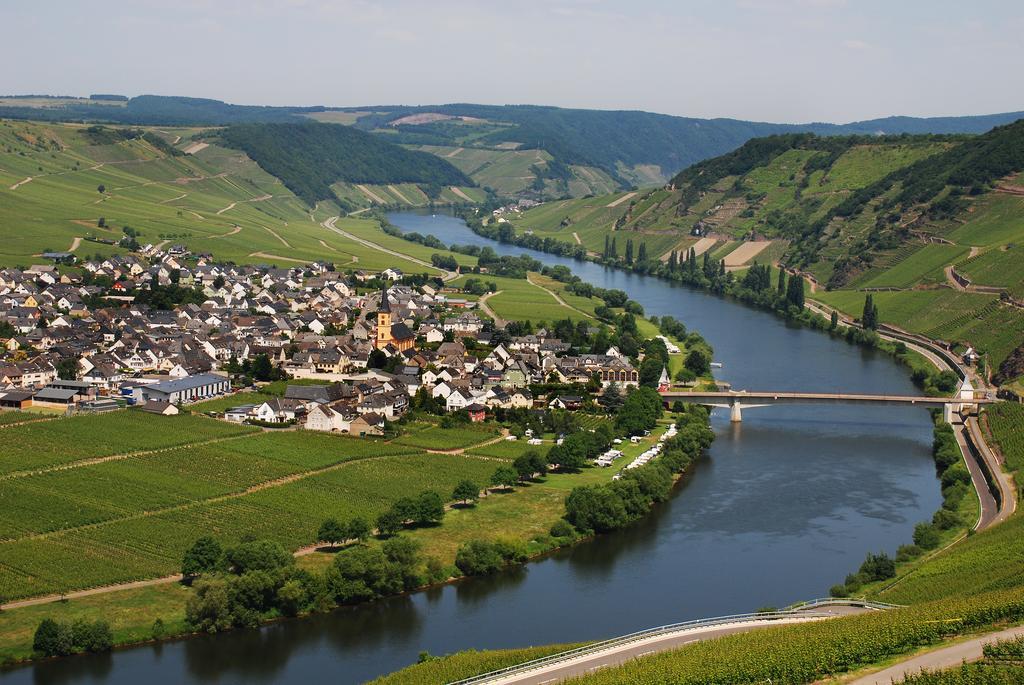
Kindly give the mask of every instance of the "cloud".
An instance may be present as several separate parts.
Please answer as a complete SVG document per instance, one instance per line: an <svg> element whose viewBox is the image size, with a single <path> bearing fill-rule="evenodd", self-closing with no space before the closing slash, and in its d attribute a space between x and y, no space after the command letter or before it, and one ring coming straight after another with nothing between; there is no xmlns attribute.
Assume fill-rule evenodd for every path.
<svg viewBox="0 0 1024 685"><path fill-rule="evenodd" d="M864 41L857 39L847 39L842 41L842 45L847 48L853 50L866 50L871 48L870 44Z"/></svg>

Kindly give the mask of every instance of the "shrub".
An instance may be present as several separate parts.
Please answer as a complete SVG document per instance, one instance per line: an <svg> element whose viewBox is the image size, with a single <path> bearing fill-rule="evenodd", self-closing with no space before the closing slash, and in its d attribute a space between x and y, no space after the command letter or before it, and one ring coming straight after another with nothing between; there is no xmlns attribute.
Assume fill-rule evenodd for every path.
<svg viewBox="0 0 1024 685"><path fill-rule="evenodd" d="M936 548L940 541L939 532L932 524L925 522L916 524L913 536L914 544L925 550L931 550Z"/></svg>
<svg viewBox="0 0 1024 685"><path fill-rule="evenodd" d="M948 509L942 508L935 512L932 521L933 526L941 530L948 530L959 526L961 523L960 517L955 513Z"/></svg>
<svg viewBox="0 0 1024 685"><path fill-rule="evenodd" d="M244 542L225 551L225 559L230 569L235 573L240 575L252 571L259 570L270 571L289 566L294 564L294 557L277 542L269 540L256 540L249 542Z"/></svg>
<svg viewBox="0 0 1024 685"><path fill-rule="evenodd" d="M561 538L573 537L575 533L573 526L567 521L563 519L558 519L551 527L549 532L552 537Z"/></svg>
<svg viewBox="0 0 1024 685"><path fill-rule="evenodd" d="M485 575L497 572L509 563L525 561L527 557L525 546L517 542L501 540L492 542L480 540L472 540L460 546L456 556L455 565L465 575Z"/></svg>
<svg viewBox="0 0 1024 685"><path fill-rule="evenodd" d="M43 620L35 631L33 642L33 650L45 656L65 656L73 653L73 635L69 626L48 618Z"/></svg>
<svg viewBox="0 0 1024 685"><path fill-rule="evenodd" d="M895 577L896 573L895 562L886 554L883 552L878 554L873 554L869 553L859 569L859 575L863 575L869 582L883 580L890 578Z"/></svg>
<svg viewBox="0 0 1024 685"><path fill-rule="evenodd" d="M456 554L455 565L464 575L485 575L497 572L504 566L504 560L496 546L489 542L478 540L473 540L460 546Z"/></svg>
<svg viewBox="0 0 1024 685"><path fill-rule="evenodd" d="M201 581L196 584L194 595L190 596L186 604L186 620L195 630L213 633L229 629L232 623L232 618L227 585L222 581Z"/></svg>
<svg viewBox="0 0 1024 685"><path fill-rule="evenodd" d="M943 489L949 487L957 483L962 483L968 486L971 482L971 476L966 466L962 462L958 462L948 467L942 474L941 479Z"/></svg>
<svg viewBox="0 0 1024 685"><path fill-rule="evenodd" d="M896 561L902 563L913 560L922 554L923 550L915 544L908 544L906 545L902 545L897 549Z"/></svg>
<svg viewBox="0 0 1024 685"><path fill-rule="evenodd" d="M110 650L113 646L113 633L107 621L100 620L93 622L78 620L72 624L71 629L74 648L76 652L82 651L96 653Z"/></svg>

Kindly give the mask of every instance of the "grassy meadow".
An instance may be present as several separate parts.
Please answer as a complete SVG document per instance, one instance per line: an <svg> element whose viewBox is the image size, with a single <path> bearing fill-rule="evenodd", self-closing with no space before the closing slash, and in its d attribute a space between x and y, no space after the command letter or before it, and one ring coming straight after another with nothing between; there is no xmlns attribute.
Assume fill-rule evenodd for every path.
<svg viewBox="0 0 1024 685"><path fill-rule="evenodd" d="M286 265L331 259L338 267L378 270L397 265L410 272L424 269L322 228L320 221L343 212L333 203L321 203L313 212L282 184L241 153L214 144L190 154L171 154L142 137L119 141L106 134L99 138L79 125L0 121L0 212L5 218L0 249L0 267L36 263L43 251L73 251L80 257L126 253L121 248L95 240L118 242L126 225L138 231L140 244L182 243L194 252L206 252L229 262ZM399 194L415 207L426 203L426 196L412 184L379 189L386 204L404 204ZM160 130L148 131L179 151L189 149L200 129L183 129L176 133ZM373 221L351 219L343 222L381 235ZM372 205L369 197L347 197L339 192L339 197L364 208ZM446 188L441 201L466 202ZM476 200L484 198L480 189L461 189ZM106 227L97 225L102 217Z"/></svg>

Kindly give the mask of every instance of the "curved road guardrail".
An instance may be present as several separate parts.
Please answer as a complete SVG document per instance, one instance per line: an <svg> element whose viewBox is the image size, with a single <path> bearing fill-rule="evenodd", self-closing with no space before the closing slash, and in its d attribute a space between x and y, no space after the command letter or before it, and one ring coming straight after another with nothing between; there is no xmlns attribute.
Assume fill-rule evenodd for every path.
<svg viewBox="0 0 1024 685"><path fill-rule="evenodd" d="M833 617L832 614L819 612L815 610L833 606L856 607L877 610L888 610L900 607L896 605L859 599L820 598L799 603L780 611L747 613L692 620L643 630L518 664L450 683L449 685L468 685L492 682L498 679L519 674L523 674L579 657L597 653L649 638L663 636L695 628L710 627L754 621L770 622L774 620L796 618L821 619Z"/></svg>

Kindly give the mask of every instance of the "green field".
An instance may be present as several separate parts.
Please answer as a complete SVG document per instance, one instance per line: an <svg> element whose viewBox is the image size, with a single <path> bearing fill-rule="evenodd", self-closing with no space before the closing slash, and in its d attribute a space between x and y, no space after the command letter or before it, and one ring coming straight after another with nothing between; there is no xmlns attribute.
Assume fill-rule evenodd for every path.
<svg viewBox="0 0 1024 685"><path fill-rule="evenodd" d="M998 301L998 296L943 289L872 293L881 320L909 331L949 342L965 342L990 355L991 362L996 366L1024 339L1024 319L1016 308ZM852 316L860 317L866 293L855 291L820 291L808 296L820 300Z"/></svg>
<svg viewBox="0 0 1024 685"><path fill-rule="evenodd" d="M1021 217L1024 213L1024 197L998 193L992 193L976 203L965 224L948 234L948 238L960 244L984 246L998 244L1005 244L1020 240L1024 235L1024 225L1021 221Z"/></svg>
<svg viewBox="0 0 1024 685"><path fill-rule="evenodd" d="M930 244L919 248L897 263L869 280L857 283L859 288L879 288L883 287L906 288L921 282L942 282L945 278L943 271L944 266L955 262L969 251L967 247L939 244Z"/></svg>
<svg viewBox="0 0 1024 685"><path fill-rule="evenodd" d="M44 251L73 251L80 257L124 253L122 249L90 240L120 240L125 225L137 230L141 244L183 243L195 252L210 252L218 258L243 263L289 264L332 259L338 267L378 270L397 265L410 272L422 268L326 230L319 222L342 211L332 203L321 203L313 213L280 182L239 152L213 145L189 155L169 155L142 138L97 144L80 125L0 121L0 213L6 218L0 246L0 266L29 265ZM158 133L168 142L183 150L200 130L185 129L178 133ZM395 186L412 204L423 204L426 197L413 186ZM390 202L401 203L393 189L385 188ZM480 189L463 189L477 199L484 198ZM363 196L357 204L367 208L371 202ZM96 225L102 216L107 228ZM376 222L361 222L372 229Z"/></svg>
<svg viewBox="0 0 1024 685"><path fill-rule="evenodd" d="M494 439L498 435L490 428L478 430L471 428L442 428L435 426L427 426L405 433L393 442L397 445L403 445L420 449L443 450L462 449Z"/></svg>
<svg viewBox="0 0 1024 685"><path fill-rule="evenodd" d="M513 454L485 455L509 444L524 452L532 446L502 442L480 448L484 455L428 454L406 445L299 431L257 432L212 445L174 448L155 454L81 465L45 474L0 478L0 499L20 498L0 519L6 539L0 541L0 594L8 599L173 574L179 569L182 553L202 531L230 544L245 535L277 540L291 549L314 542L318 524L331 515L343 520L359 515L372 519L399 498L433 488L446 499L457 481L469 479L483 486L503 458L512 458ZM544 479L483 498L476 506L449 510L442 525L411 529L404 534L422 543L427 553L450 565L459 546L469 540L503 536L523 542L532 554L551 549L548 529L563 513L565 495L576 484L607 482L616 469L586 469L578 474L550 474ZM117 643L147 640L155 617L163 619L171 636L187 631L183 607L192 591L177 583L117 591L0 612L0 661L31 656L32 634L42 617L104 619L111 622ZM318 571L331 562L333 553L315 552L298 558L300 567ZM489 437L486 429L464 428L445 432L449 439ZM26 507L26 491L34 489L56 495ZM435 438L442 434L430 424L414 424L415 432ZM622 463L657 439L659 429L644 444L632 446ZM156 424L167 418L146 416ZM60 497L61 504L44 505Z"/></svg>
<svg viewBox="0 0 1024 685"><path fill-rule="evenodd" d="M447 496L457 481L468 476L484 483L494 468L493 462L458 455L424 454L414 447L306 432L257 433L212 445L196 444L136 457L94 462L39 474L10 477L0 481L0 498L9 503L0 519L0 594L12 598L168 575L176 571L182 554L200 529L228 541L250 533L277 540L292 549L314 541L317 523L328 515L375 517L399 497L432 488ZM135 440L140 435L196 435L194 426L184 433L181 421L141 414L149 420L149 425L128 427L108 421L105 433ZM113 445L99 450L85 443L65 448L64 463L72 463L117 449ZM17 431L50 427L49 439L58 440L60 428L75 419L5 429L21 444ZM9 457L8 472L22 472L38 461L25 449ZM204 419L190 419L197 424L208 424L237 432L239 427ZM130 414L122 412L98 417L107 420Z"/></svg>
<svg viewBox="0 0 1024 685"><path fill-rule="evenodd" d="M530 273L530 280L499 277L486 274L465 276L453 282L456 287L461 287L468 278L475 278L486 283L493 282L497 285L497 293L487 298L487 304L498 317L508 320L531 321L536 324L542 321L550 322L567 318L575 320L588 319L595 306L601 302L578 297L575 302L563 298L569 306L562 306L550 292L545 291L544 287L549 287L550 279L545 279L538 274ZM534 285L531 281L545 285L543 287ZM577 309L580 304L587 308Z"/></svg>
<svg viewBox="0 0 1024 685"><path fill-rule="evenodd" d="M203 442L253 432L254 428L185 415L170 417L158 417L138 411L120 411L107 414L78 416L5 428L3 433L4 449L0 459L0 475L37 470L78 461L173 447L186 444Z"/></svg>
<svg viewBox="0 0 1024 685"><path fill-rule="evenodd" d="M1024 245L1017 243L1004 246L995 246L972 258L960 262L956 267L958 272L966 276L976 285L1004 287L1016 297L1024 297Z"/></svg>
<svg viewBox="0 0 1024 685"><path fill-rule="evenodd" d="M542 455L546 455L553 445L551 441L540 445L527 445L525 439L521 440L511 441L504 440L488 445L468 448L466 452L476 455L498 458L511 461L525 452L530 451L535 451Z"/></svg>

